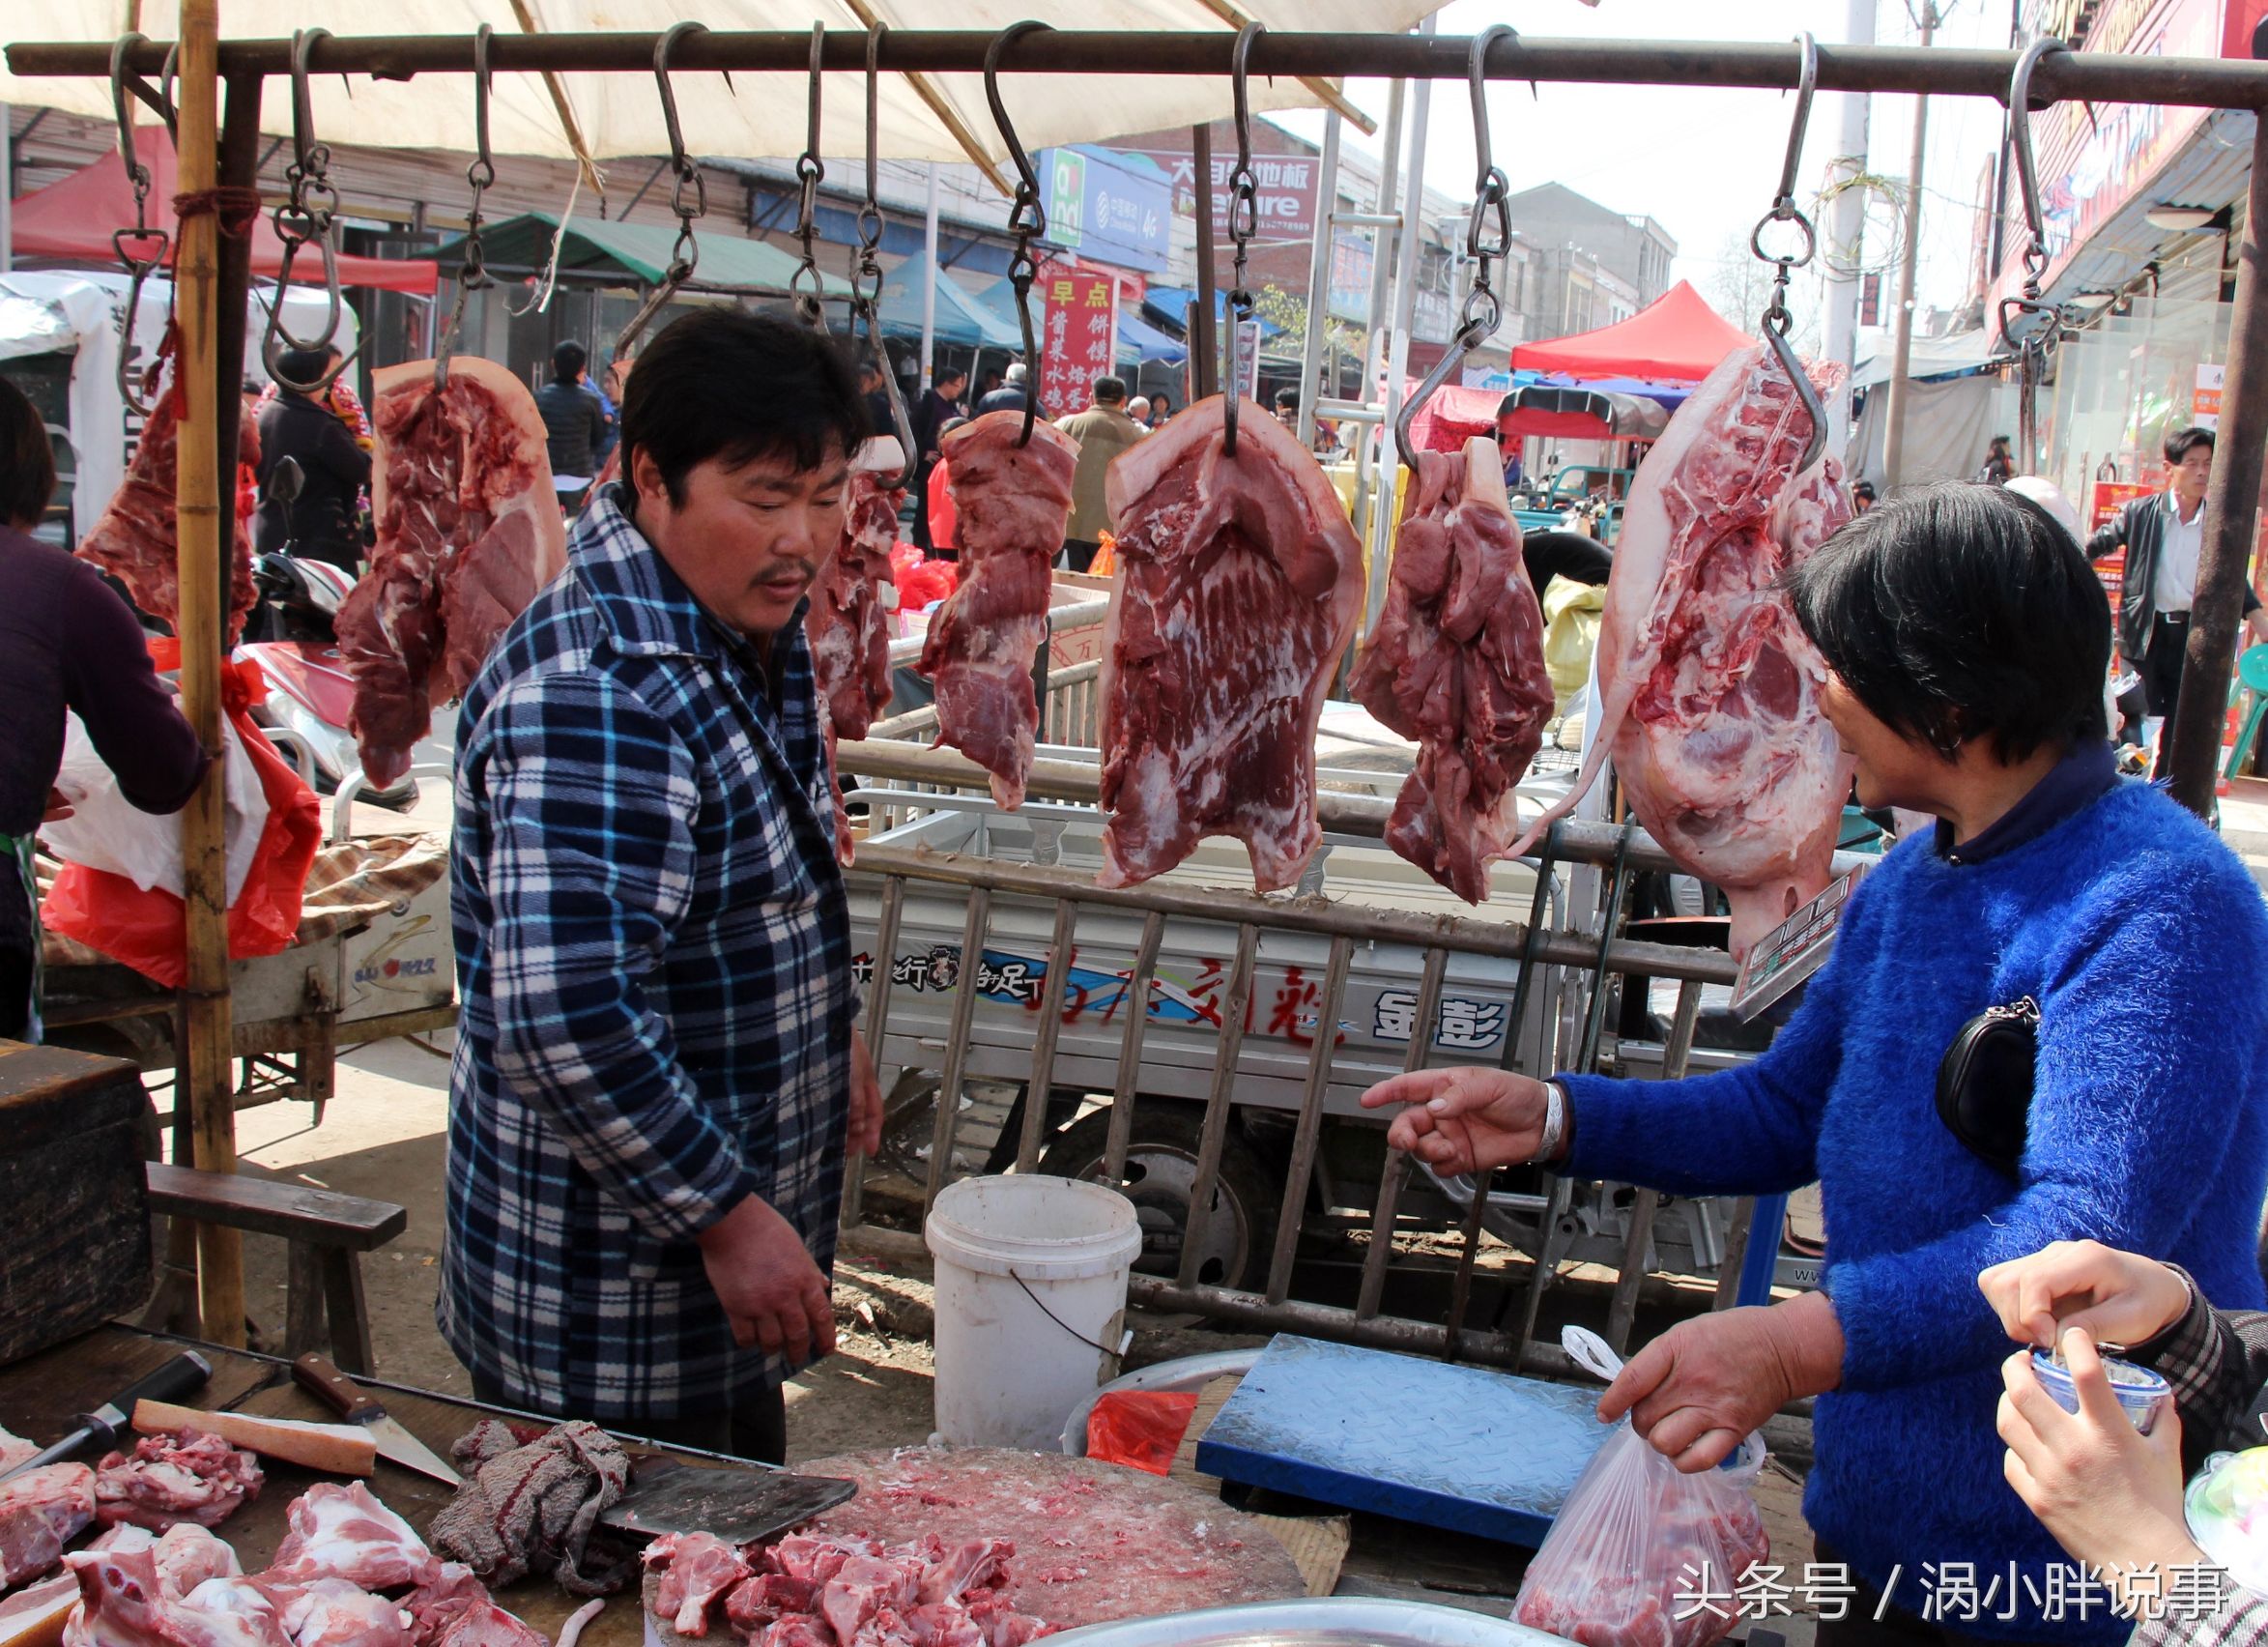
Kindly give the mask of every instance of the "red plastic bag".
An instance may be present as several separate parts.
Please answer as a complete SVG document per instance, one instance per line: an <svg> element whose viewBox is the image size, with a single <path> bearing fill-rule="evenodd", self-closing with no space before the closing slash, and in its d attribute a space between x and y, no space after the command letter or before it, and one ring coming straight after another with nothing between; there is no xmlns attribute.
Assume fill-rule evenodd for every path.
<svg viewBox="0 0 2268 1647"><path fill-rule="evenodd" d="M1089 1414L1087 1429L1087 1458L1166 1476L1196 1409L1198 1392L1121 1391L1100 1395Z"/></svg>
<svg viewBox="0 0 2268 1647"><path fill-rule="evenodd" d="M248 706L266 691L258 667L223 660L221 671L223 708L258 775L270 810L254 857L227 917L230 956L237 959L278 953L290 945L298 928L305 879L322 838L321 803L250 718ZM66 862L41 910L43 924L136 969L166 988L178 988L186 979L186 916L183 899L159 887L142 889L127 877ZM178 667L178 642L153 641L152 654L160 671Z"/></svg>
<svg viewBox="0 0 2268 1647"><path fill-rule="evenodd" d="M958 587L958 563L931 559L915 546L900 541L891 551L893 582L898 592L901 612L917 612L950 596Z"/></svg>
<svg viewBox="0 0 2268 1647"><path fill-rule="evenodd" d="M1525 1576L1512 1615L1517 1622L1586 1647L1708 1647L1727 1636L1738 1619L1737 1593L1750 1568L1768 1556L1768 1539L1751 1491L1766 1454L1760 1436L1751 1434L1725 1466L1692 1474L1682 1473L1624 1420L1614 1429L1570 1490ZM1578 1361L1606 1377L1621 1364L1595 1336L1570 1327L1562 1339Z"/></svg>

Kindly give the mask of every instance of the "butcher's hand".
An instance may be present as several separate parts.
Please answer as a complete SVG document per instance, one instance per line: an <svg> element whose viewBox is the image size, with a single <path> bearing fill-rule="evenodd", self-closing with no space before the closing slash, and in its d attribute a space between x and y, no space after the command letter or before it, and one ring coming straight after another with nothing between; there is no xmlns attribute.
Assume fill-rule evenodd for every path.
<svg viewBox="0 0 2268 1647"><path fill-rule="evenodd" d="M2052 1348L2061 1331L2082 1327L2094 1342L2138 1345L2178 1323L2191 1308L2191 1291L2178 1274L2156 1260L2090 1241L2057 1241L2027 1257L1994 1265L1980 1272L1977 1283L2010 1337L2023 1344Z"/></svg>
<svg viewBox="0 0 2268 1647"><path fill-rule="evenodd" d="M1391 1146L1413 1155L1439 1173L1469 1173L1533 1161L1540 1145L1546 1110L1546 1087L1540 1081L1495 1069L1463 1067L1421 1070L1373 1084L1360 1100L1368 1109L1401 1106L1387 1134Z"/></svg>
<svg viewBox="0 0 2268 1647"><path fill-rule="evenodd" d="M74 806L60 789L51 787L43 809L42 824L49 824L65 821L74 816Z"/></svg>
<svg viewBox="0 0 2268 1647"><path fill-rule="evenodd" d="M1737 1308L1683 1320L1648 1344L1626 1366L1599 1401L1598 1416L1609 1423L1628 1413L1636 1430L1685 1473L1712 1468L1732 1454L1743 1438L1791 1401L1823 1393L1839 1383L1843 1338L1829 1299L1816 1292L1768 1307Z"/></svg>
<svg viewBox="0 0 2268 1647"><path fill-rule="evenodd" d="M884 1115L883 1098L870 1050L863 1035L853 1034L851 1045L847 1152L853 1157L872 1157L879 1150Z"/></svg>
<svg viewBox="0 0 2268 1647"><path fill-rule="evenodd" d="M2169 1405L2161 1410L2148 1436L2139 1434L2116 1400L2087 1331L2066 1331L2061 1345L2081 1401L2079 1413L2066 1413L2039 1383L2027 1350L2005 1362L1996 1429L2006 1447L2004 1474L2011 1487L2072 1557L2102 1574L2126 1611L2147 1593L2169 1594L2172 1569L2207 1564L2189 1535L2184 1517L2179 1419Z"/></svg>
<svg viewBox="0 0 2268 1647"><path fill-rule="evenodd" d="M743 1347L758 1345L798 1366L833 1351L836 1343L830 1287L791 1226L762 1199L752 1195L739 1201L723 1219L698 1234L706 1274L730 1319L735 1342Z"/></svg>

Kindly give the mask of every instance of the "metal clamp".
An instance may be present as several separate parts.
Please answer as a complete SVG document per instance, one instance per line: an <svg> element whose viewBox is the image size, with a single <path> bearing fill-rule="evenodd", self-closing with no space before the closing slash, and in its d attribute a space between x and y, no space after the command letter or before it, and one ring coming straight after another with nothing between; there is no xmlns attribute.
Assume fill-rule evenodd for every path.
<svg viewBox="0 0 2268 1647"><path fill-rule="evenodd" d="M817 214L819 186L825 174L820 153L822 138L822 71L825 30L823 21L813 25L809 56L807 142L793 168L799 185L799 210L795 233L802 248L800 265L789 279L789 290L798 318L816 331L826 332L823 280L816 260Z"/></svg>
<svg viewBox="0 0 2268 1647"><path fill-rule="evenodd" d="M1253 316L1254 298L1248 284L1248 248L1257 230L1257 178L1252 163L1251 131L1249 93L1249 58L1252 45L1266 30L1265 24L1253 19L1242 25L1232 50L1232 90L1238 159L1228 180L1227 228L1234 250L1232 285L1225 297L1231 364L1235 361L1237 330ZM1233 459L1236 454L1241 386L1231 381L1223 390L1223 453Z"/></svg>
<svg viewBox="0 0 2268 1647"><path fill-rule="evenodd" d="M116 230L112 237L113 247L131 281L121 322L121 336L115 370L117 388L125 404L138 417L147 419L154 408L138 399L132 385L129 360L141 291L147 278L164 264L172 246L166 229L149 225L145 206L154 182L150 168L139 160L127 101L129 86L124 64L131 48L146 42L140 33L128 33L112 45L110 73L121 158L133 190L136 221L133 228ZM149 101L146 85L136 77L137 95Z"/></svg>
<svg viewBox="0 0 2268 1647"><path fill-rule="evenodd" d="M879 310L884 276L877 257L884 224L878 202L878 52L887 25L877 21L869 28L865 78L866 105L865 196L857 216L857 246L850 267L850 299L854 330L862 320L867 347L882 373L893 429L901 447L904 466L892 486L898 490L913 485L918 473L919 458L902 389L881 333Z"/></svg>
<svg viewBox="0 0 2268 1647"><path fill-rule="evenodd" d="M1815 385L1787 339L1793 318L1785 301L1794 271L1812 262L1818 243L1814 225L1796 204L1794 189L1818 77L1818 51L1814 36L1807 31L1795 37L1800 52L1796 101L1783 168L1771 207L1752 231L1750 245L1753 255L1773 267L1771 296L1762 318L1761 330L1765 342L1790 378L1811 421L1811 432L1795 468L1808 469L1825 448L1827 414ZM1774 223L1794 223L1799 235L1799 250L1784 253L1768 252L1763 244L1766 231Z"/></svg>
<svg viewBox="0 0 2268 1647"><path fill-rule="evenodd" d="M2030 83L2034 70L2045 56L2069 49L2061 39L2047 36L2030 43L2019 58L2013 72L2007 101L2010 136L2028 236L2023 254L2024 278L2020 295L2000 299L1997 323L2003 344L2017 351L2019 365L2019 441L2025 472L2037 468L2037 400L2048 355L2061 339L2062 316L2056 306L2043 302L2043 285L2048 264L2043 212L2029 121L2031 111ZM2038 322L2017 336L2017 323L2019 316L2032 316Z"/></svg>
<svg viewBox="0 0 2268 1647"><path fill-rule="evenodd" d="M1038 358L1029 292L1038 272L1031 245L1046 232L1047 221L1035 169L1009 118L998 85L998 69L1009 45L1033 32L1049 31L1049 25L1029 18L1008 26L989 45L984 64L985 90L990 109L1019 175L1007 226L1015 242L1008 273L1015 293L1026 371L1035 374ZM1026 384L1022 423L1017 444L1019 448L1029 444L1035 424L1040 390L1035 377Z"/></svg>
<svg viewBox="0 0 2268 1647"><path fill-rule="evenodd" d="M1474 277L1460 313L1459 330L1450 347L1402 405L1393 429L1400 461L1415 474L1420 464L1412 434L1417 413L1463 363L1470 352L1495 333L1502 322L1502 300L1494 290L1495 265L1509 252L1508 180L1494 162L1486 97L1486 58L1498 39L1519 40L1514 28L1498 23L1476 35L1467 60L1477 159L1475 196L1468 220L1467 251L1475 266Z"/></svg>
<svg viewBox="0 0 2268 1647"><path fill-rule="evenodd" d="M319 353L331 348L345 306L338 273L334 218L339 195L327 175L331 151L314 137L309 61L314 44L330 36L327 29L316 27L295 32L292 56L294 159L286 172L289 199L275 207L271 218L284 249L277 274L275 300L269 309L261 358L268 372L281 387L307 395L325 391L360 351L343 357L309 381L293 380L283 368L283 356L290 351ZM282 312L297 253L310 243L320 244L327 302L326 319L319 334L303 339L293 334L283 322Z"/></svg>
<svg viewBox="0 0 2268 1647"><path fill-rule="evenodd" d="M698 243L692 224L705 214L705 187L700 166L687 156L670 73L670 60L679 43L691 34L707 32L705 24L689 20L673 25L655 43L653 65L670 149L669 161L676 177L671 204L680 225L662 281L649 293L617 335L610 358L621 361L645 329L694 274L698 261Z"/></svg>
<svg viewBox="0 0 2268 1647"><path fill-rule="evenodd" d="M482 233L481 201L486 188L494 184L497 175L490 145L490 106L492 87L490 61L493 26L484 22L476 30L474 48L474 68L476 153L464 171L472 191L463 259L456 280L456 292L451 311L435 346L434 386L437 393L446 387L449 362L458 341L470 293L495 286L494 278L486 271Z"/></svg>

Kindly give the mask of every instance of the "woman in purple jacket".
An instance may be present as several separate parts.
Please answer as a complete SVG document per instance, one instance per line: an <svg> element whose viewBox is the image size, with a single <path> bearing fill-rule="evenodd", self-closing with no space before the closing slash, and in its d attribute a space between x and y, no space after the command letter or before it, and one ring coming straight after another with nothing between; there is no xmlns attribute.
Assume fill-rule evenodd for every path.
<svg viewBox="0 0 2268 1647"><path fill-rule="evenodd" d="M9 592L0 606L0 1038L37 1040L40 1032L37 982L40 937L31 846L40 824L70 815L52 789L63 754L67 711L76 713L128 800L146 812L166 814L185 807L203 776L208 759L155 671L133 612L90 564L30 535L44 512L56 480L47 434L37 411L19 388L0 377L0 587Z"/></svg>

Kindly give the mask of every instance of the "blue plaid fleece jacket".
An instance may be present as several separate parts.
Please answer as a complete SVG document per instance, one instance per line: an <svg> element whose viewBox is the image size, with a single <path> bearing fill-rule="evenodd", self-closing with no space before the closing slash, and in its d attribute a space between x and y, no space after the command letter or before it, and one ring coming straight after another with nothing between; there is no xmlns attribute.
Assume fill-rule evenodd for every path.
<svg viewBox="0 0 2268 1647"><path fill-rule="evenodd" d="M753 653L716 624L621 511L618 486L596 497L570 537L567 570L513 624L464 699L458 728L452 908L462 1010L451 1085L445 1231L437 1322L453 1351L529 1408L613 1421L673 1418L787 1375L784 1364L735 1346L693 1237L747 1195L761 1196L794 1227L823 1273L831 1266L843 1172L853 997L847 914L812 669L799 620L780 635L775 691L767 695Z"/></svg>

